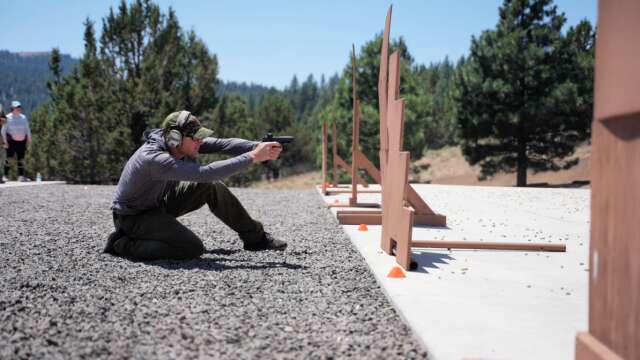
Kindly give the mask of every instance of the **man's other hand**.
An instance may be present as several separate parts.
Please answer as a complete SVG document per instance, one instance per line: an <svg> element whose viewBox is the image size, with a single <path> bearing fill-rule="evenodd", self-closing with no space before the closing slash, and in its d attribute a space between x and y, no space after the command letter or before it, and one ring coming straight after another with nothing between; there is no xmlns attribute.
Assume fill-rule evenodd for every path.
<svg viewBox="0 0 640 360"><path fill-rule="evenodd" d="M256 147L256 148L249 153L252 158L254 163L266 161L271 160L276 160L279 156L282 150L282 146L277 142L260 142Z"/></svg>

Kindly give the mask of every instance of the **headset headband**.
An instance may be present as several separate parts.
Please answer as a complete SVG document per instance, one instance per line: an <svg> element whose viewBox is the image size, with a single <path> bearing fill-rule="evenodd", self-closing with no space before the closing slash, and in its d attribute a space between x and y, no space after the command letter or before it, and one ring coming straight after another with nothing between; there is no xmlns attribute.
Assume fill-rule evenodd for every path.
<svg viewBox="0 0 640 360"><path fill-rule="evenodd" d="M176 125L177 127L182 130L182 129L186 123L187 123L191 116L191 114L189 111L183 110L182 112L181 110L176 123Z"/></svg>

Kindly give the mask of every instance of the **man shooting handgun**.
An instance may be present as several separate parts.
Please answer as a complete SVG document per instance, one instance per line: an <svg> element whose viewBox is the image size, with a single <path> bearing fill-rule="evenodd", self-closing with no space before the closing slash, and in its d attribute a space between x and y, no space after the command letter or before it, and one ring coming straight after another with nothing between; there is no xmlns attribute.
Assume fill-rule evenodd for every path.
<svg viewBox="0 0 640 360"><path fill-rule="evenodd" d="M108 238L104 252L141 260L198 258L205 250L201 239L176 219L181 216L196 210L207 204L211 212L240 236L245 250L253 251L268 250L284 250L287 244L264 231L262 224L251 217L233 193L219 180L245 169L251 165L277 159L283 149L278 141L258 142L232 138L224 139L211 137L213 131L202 127L199 120L189 112L184 110L167 115L161 128L147 133L146 141L127 162L118 183L112 207L115 230ZM194 160L199 153L217 153L218 151L235 157L205 165L198 164Z"/></svg>

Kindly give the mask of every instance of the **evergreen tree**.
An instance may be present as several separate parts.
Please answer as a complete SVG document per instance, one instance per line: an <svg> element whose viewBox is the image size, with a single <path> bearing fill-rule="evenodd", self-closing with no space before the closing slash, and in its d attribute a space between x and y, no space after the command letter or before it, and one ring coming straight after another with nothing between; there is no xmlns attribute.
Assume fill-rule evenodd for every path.
<svg viewBox="0 0 640 360"><path fill-rule="evenodd" d="M168 113L180 109L187 109L199 115L211 110L216 106L217 59L192 32L185 34L181 29L176 16L171 9L167 16L161 13L158 6L146 0L137 0L128 5L125 1L121 2L117 13L112 9L104 20L99 49L94 32L93 25L88 19L85 23L85 52L79 66L69 76L61 76L59 51L54 50L51 57L51 69L54 79L49 84L52 100L36 112L35 126L38 132L55 135L55 142L34 134L34 147L42 145L42 151L35 154L31 169L45 169L47 177L60 177L73 182L103 183L116 181L126 160L142 141L142 132L151 127L157 127Z"/></svg>
<svg viewBox="0 0 640 360"><path fill-rule="evenodd" d="M592 106L585 89L573 81L589 82L589 61L584 59L591 56L584 47L576 46L568 51L567 42L561 31L566 19L549 0L505 0L500 10L500 19L495 30L485 30L479 38L473 38L468 61L458 72L459 93L457 97L459 126L463 153L471 164L480 164L483 178L499 171L517 171L517 186L526 186L527 169L538 171L568 168L577 162L565 159L574 152L576 145L588 138L588 131L585 126L588 122ZM580 44L580 39L592 39L590 31L583 24L571 37L573 44ZM576 60L585 62L581 68L575 68L576 75L566 70L576 66Z"/></svg>
<svg viewBox="0 0 640 360"><path fill-rule="evenodd" d="M456 141L456 112L457 108L454 97L455 87L455 67L446 56L444 62L433 64L427 67L423 65L415 67L415 73L417 77L418 87L418 91L414 106L415 111L419 123L423 125L423 130L426 147L432 149L436 149L448 145L453 145Z"/></svg>
<svg viewBox="0 0 640 360"><path fill-rule="evenodd" d="M261 135L257 133L255 120L252 117L249 110L247 97L242 96L235 92L225 93L221 98L215 109L202 115L200 119L205 126L214 130L214 136L222 138L232 138L259 139ZM264 172L264 169L260 167L252 167L225 180L226 183L233 186L244 185L259 179ZM206 163L226 158L226 156L217 154L201 155L201 160Z"/></svg>
<svg viewBox="0 0 640 360"><path fill-rule="evenodd" d="M281 94L276 91L271 91L266 94L258 108L256 116L256 128L260 137L269 132L275 135L285 134L295 137L295 142L287 146L280 159L274 163L274 167L289 166L312 159L315 145L311 131L300 121L296 117L295 112L289 101Z"/></svg>
<svg viewBox="0 0 640 360"><path fill-rule="evenodd" d="M223 96L214 110L205 114L201 118L204 124L208 124L215 132L214 136L224 138L235 138L256 139L259 135L254 127L254 123L249 112L247 100L241 96L235 93L231 93Z"/></svg>
<svg viewBox="0 0 640 360"><path fill-rule="evenodd" d="M378 93L378 78L382 35L378 34L374 39L366 43L361 49L357 59L356 77L357 95L361 103L360 130L360 144L362 152L375 164L379 164L378 154L380 145L379 134ZM397 50L401 53L400 75L401 79L400 96L406 100L404 149L410 152L413 159L419 158L424 150L425 140L420 116L416 113L419 97L417 89L417 79L412 70L413 59L406 46L405 42L400 38L390 44L390 54ZM343 154L350 154L349 148L352 136L352 66L350 57L336 86L334 99L325 112L325 119L330 122L337 121L339 151ZM351 161L350 156L345 156L346 160Z"/></svg>
<svg viewBox="0 0 640 360"><path fill-rule="evenodd" d="M275 134L283 131L293 124L295 120L295 115L294 110L291 105L284 96L275 91L270 91L263 97L262 101L258 107L256 116L259 123L258 133L263 133L270 132Z"/></svg>
<svg viewBox="0 0 640 360"><path fill-rule="evenodd" d="M298 105L296 109L299 118L301 122L306 122L310 115L310 114L318 100L319 93L318 86L312 74L310 74L300 88Z"/></svg>
<svg viewBox="0 0 640 360"><path fill-rule="evenodd" d="M39 173L46 178L56 178L60 176L58 163L57 161L58 157L48 156L48 154L60 154L62 151L58 145L60 143L59 134L56 124L55 107L51 106L57 93L57 88L60 83L62 75L61 55L59 49L55 48L51 51L49 66L50 70L53 75L53 79L47 82L47 88L51 94L52 100L44 103L33 112L30 121L30 125L32 132L32 143L30 155L27 159L27 168Z"/></svg>

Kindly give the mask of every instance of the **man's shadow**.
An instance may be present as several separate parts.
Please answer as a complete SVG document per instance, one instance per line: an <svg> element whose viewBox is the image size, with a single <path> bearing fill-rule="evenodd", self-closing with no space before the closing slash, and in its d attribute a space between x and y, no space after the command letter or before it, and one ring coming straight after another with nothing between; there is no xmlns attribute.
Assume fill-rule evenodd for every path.
<svg viewBox="0 0 640 360"><path fill-rule="evenodd" d="M257 261L234 259L222 256L232 255L242 250L232 249L226 249L220 248L205 251L205 255L209 254L216 255L224 255L216 257L201 257L196 259L186 260L164 260L142 261L143 264L161 267L168 270L191 270L195 269L211 271L242 270L261 270L277 268L281 268L293 270L306 269L309 267L302 265L289 263L285 261ZM235 264L226 264L228 263L237 263Z"/></svg>

